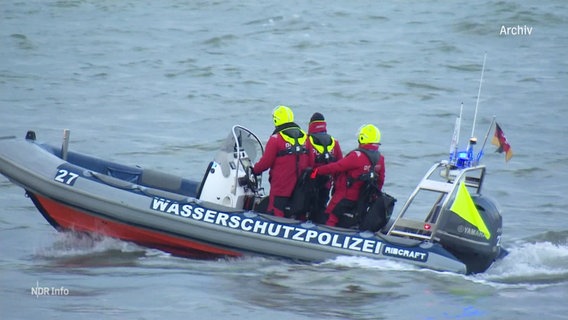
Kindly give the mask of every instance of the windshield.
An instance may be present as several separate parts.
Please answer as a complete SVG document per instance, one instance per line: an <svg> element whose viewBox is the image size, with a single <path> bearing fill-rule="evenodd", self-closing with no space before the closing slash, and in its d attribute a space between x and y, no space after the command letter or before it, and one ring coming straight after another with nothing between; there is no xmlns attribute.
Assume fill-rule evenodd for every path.
<svg viewBox="0 0 568 320"><path fill-rule="evenodd" d="M238 170L243 169L243 170L257 162L263 154L264 150L261 142L257 136L253 132L246 128L239 125L234 125L231 132L223 142L220 149L215 158L215 161L220 164L225 176L229 176L230 164L236 157L243 167L239 166Z"/></svg>
<svg viewBox="0 0 568 320"><path fill-rule="evenodd" d="M262 144L257 136L248 129L238 125L233 127L233 133L236 141L235 148L239 147L241 151L244 150L252 162L255 163L259 160L263 153L264 152Z"/></svg>

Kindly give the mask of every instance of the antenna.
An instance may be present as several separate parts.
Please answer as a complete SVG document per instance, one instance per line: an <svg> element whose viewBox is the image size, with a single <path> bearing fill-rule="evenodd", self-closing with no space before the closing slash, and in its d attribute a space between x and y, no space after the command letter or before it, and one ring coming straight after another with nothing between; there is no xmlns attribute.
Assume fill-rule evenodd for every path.
<svg viewBox="0 0 568 320"><path fill-rule="evenodd" d="M466 168L476 164L477 161L481 158L482 154L478 154L477 159L474 159L474 154L473 149L475 144L477 144L477 138L474 136L479 103L482 84L485 67L487 54L486 52L484 55L481 74L479 84L477 99L475 107L472 129L471 135L469 140L465 151L457 152L455 165L459 168Z"/></svg>
<svg viewBox="0 0 568 320"><path fill-rule="evenodd" d="M483 77L484 73L486 59L487 53L485 53L484 56L483 62L481 75L480 78L478 93L477 98L475 109L474 117L473 122L471 137L473 138L475 129L477 115L479 102L482 84Z"/></svg>
<svg viewBox="0 0 568 320"><path fill-rule="evenodd" d="M463 102L462 102L460 107L460 111L459 115L456 119L454 130L450 147L450 157L449 162L451 163L455 160L457 159L458 149L459 140L461 125L461 121L463 109Z"/></svg>

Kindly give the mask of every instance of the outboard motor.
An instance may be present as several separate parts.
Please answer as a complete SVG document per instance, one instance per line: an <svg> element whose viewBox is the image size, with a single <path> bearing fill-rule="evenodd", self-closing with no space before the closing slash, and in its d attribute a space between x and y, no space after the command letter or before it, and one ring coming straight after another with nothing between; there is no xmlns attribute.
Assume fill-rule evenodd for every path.
<svg viewBox="0 0 568 320"><path fill-rule="evenodd" d="M489 232L489 238L475 226L453 212L447 212L441 216L438 222L438 229L435 236L440 239L440 243L449 251L468 266L467 273L477 273L485 271L501 254L500 242L502 233L502 217L495 201L490 198L477 194L473 194L472 199Z"/></svg>

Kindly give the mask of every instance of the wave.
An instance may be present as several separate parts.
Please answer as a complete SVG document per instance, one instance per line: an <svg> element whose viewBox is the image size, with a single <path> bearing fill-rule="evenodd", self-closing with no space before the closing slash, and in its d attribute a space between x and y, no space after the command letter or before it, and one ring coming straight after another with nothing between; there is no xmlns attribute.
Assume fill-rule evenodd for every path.
<svg viewBox="0 0 568 320"><path fill-rule="evenodd" d="M407 88L412 89L422 89L430 91L439 91L449 93L455 92L455 90L454 89L445 87L437 86L427 83L408 81L407 81L403 83L405 84Z"/></svg>
<svg viewBox="0 0 568 320"><path fill-rule="evenodd" d="M528 167L517 169L511 172L517 177L524 177L531 176L537 173L546 172L545 168L533 166L534 167Z"/></svg>
<svg viewBox="0 0 568 320"><path fill-rule="evenodd" d="M31 259L47 260L50 264L62 267L95 267L118 266L134 265L139 258L152 255L155 250L143 248L131 243L112 238L84 233L70 232L57 233L52 243L44 247L37 248Z"/></svg>
<svg viewBox="0 0 568 320"><path fill-rule="evenodd" d="M22 34L11 34L10 36L13 40L17 42L18 47L23 50L32 50L38 48L34 44L26 35Z"/></svg>
<svg viewBox="0 0 568 320"><path fill-rule="evenodd" d="M568 246L564 238L564 244L549 242L523 243L511 248L508 255L502 260L495 263L486 273L475 276L478 280L485 280L496 284L530 286L545 286L568 282Z"/></svg>
<svg viewBox="0 0 568 320"><path fill-rule="evenodd" d="M415 271L420 269L413 265L405 263L387 259L374 259L362 257L348 256L340 256L336 258L324 262L319 265L326 266L332 266L340 268L338 269L349 268L354 268L371 269L385 271Z"/></svg>
<svg viewBox="0 0 568 320"><path fill-rule="evenodd" d="M536 287L554 285L568 282L568 230L564 231L550 231L521 240L513 244L508 248L509 254L503 259L495 263L486 273L477 275L473 277L476 280L486 281L494 285L521 286Z"/></svg>
<svg viewBox="0 0 568 320"><path fill-rule="evenodd" d="M471 282L498 288L513 288L518 287L531 289L568 283L568 230L559 232L549 232L518 243L508 248L509 253L505 258L494 263L486 272L473 275L464 275L419 268L413 265L386 259L374 259L359 257L347 257L343 256L323 263L320 265L334 267L340 270L354 268L372 270L404 272L427 272L442 276L441 280L447 281L449 277L461 281Z"/></svg>
<svg viewBox="0 0 568 320"><path fill-rule="evenodd" d="M445 67L451 70L461 71L472 72L479 72L480 69L481 71L482 66L478 64L470 63L471 64L452 65L446 65Z"/></svg>
<svg viewBox="0 0 568 320"><path fill-rule="evenodd" d="M339 271L352 269L394 272L427 272L442 275L444 280L449 276L453 278L499 288L519 287L532 289L547 286L563 284L568 282L568 230L555 232L551 231L522 240L508 247L509 253L505 258L494 263L486 272L467 276L425 269L407 263L386 259L374 259L362 257L342 256L316 264L303 265L307 271L326 269ZM173 257L159 250L144 248L131 243L112 238L81 233L65 232L58 233L52 243L36 250L31 259L46 260L50 266L80 268L90 268L115 266L137 266L182 269L188 269L186 259ZM195 267L206 264L209 272L238 272L250 268L252 263L257 266L264 265L261 269L271 270L291 267L288 263L276 260L259 257L250 257L237 259L221 259L213 261L194 262ZM302 269L302 264L293 263L295 270Z"/></svg>

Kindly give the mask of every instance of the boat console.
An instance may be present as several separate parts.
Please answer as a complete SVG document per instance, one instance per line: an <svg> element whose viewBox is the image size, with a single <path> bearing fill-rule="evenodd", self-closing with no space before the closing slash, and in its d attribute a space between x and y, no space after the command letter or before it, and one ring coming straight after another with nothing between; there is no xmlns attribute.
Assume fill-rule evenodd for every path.
<svg viewBox="0 0 568 320"><path fill-rule="evenodd" d="M264 151L262 144L257 136L248 129L239 125L235 125L214 158L209 164L197 192L197 198L201 200L236 209L251 210L255 200L261 198L263 194L263 190L261 186L261 178L251 174L250 169L252 166L262 155Z"/></svg>

